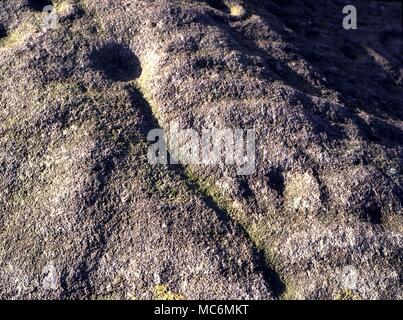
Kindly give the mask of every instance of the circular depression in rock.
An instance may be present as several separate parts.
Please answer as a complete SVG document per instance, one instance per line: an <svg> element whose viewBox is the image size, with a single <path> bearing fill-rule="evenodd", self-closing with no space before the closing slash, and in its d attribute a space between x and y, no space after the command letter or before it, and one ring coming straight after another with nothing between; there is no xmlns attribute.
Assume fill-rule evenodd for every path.
<svg viewBox="0 0 403 320"><path fill-rule="evenodd" d="M93 70L100 71L105 75L105 77L113 81L130 81L139 77L141 73L141 69L139 60L132 50L123 44L117 43L109 43L92 51L89 56L90 66Z"/></svg>

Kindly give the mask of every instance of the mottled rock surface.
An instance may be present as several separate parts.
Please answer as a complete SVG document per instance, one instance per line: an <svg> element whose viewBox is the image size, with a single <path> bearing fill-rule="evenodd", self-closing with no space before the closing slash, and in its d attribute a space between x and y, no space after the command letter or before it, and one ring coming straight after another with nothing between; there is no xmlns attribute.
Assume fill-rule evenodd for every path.
<svg viewBox="0 0 403 320"><path fill-rule="evenodd" d="M170 298L297 299L402 299L403 261L402 161L403 99L403 44L399 1L295 0L177 0L82 0L0 0L0 298L81 299L113 298L130 299ZM256 173L239 177L234 166L152 165L147 162L147 133L154 128L168 129L171 121L177 121L181 127L201 130L206 127L254 129L256 133ZM59 18L58 29L43 31L42 7L49 4L55 5ZM354 3L358 11L358 30L343 30L343 6Z"/></svg>

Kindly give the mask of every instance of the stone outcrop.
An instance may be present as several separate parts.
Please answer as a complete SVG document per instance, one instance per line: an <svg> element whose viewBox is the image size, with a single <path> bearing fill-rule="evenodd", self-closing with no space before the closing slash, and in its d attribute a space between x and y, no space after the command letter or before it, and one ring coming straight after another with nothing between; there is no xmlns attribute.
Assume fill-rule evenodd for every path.
<svg viewBox="0 0 403 320"><path fill-rule="evenodd" d="M403 225L402 192L403 46L399 1L229 0L216 1L120 0L5 1L0 1L0 298L79 299L117 298L122 299L182 298L189 299L283 299L402 299ZM151 165L147 160L147 133L154 128L168 129L171 122L200 131L206 127L254 129L256 136L256 173L239 177L234 166L172 165ZM358 30L342 29L342 7L353 2L358 7ZM54 5L59 19L57 30L42 30L43 6Z"/></svg>

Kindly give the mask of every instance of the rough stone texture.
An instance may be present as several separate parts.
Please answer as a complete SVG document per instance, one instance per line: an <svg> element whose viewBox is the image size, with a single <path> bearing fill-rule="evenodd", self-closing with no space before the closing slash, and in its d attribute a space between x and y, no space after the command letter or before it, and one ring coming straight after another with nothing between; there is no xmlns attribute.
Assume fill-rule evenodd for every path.
<svg viewBox="0 0 403 320"><path fill-rule="evenodd" d="M41 8L52 1L0 0L0 298L113 298L136 299L174 297L178 298L305 299L402 299L403 225L402 192L403 45L399 1L266 0L236 1L54 0L61 21L58 30L41 31ZM174 119L183 128L248 128L256 130L257 155L256 174L237 177L235 166L153 166L147 163L147 132L156 127L167 129ZM342 6L353 3L357 6L359 30L347 31L342 28ZM356 286L347 289L343 283L347 269L356 272Z"/></svg>

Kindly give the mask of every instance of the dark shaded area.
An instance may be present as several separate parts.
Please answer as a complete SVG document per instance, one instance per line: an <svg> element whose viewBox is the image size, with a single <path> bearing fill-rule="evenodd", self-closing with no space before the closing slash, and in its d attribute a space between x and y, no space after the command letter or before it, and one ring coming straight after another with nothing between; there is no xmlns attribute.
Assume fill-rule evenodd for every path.
<svg viewBox="0 0 403 320"><path fill-rule="evenodd" d="M6 37L7 35L7 31L5 27L1 24L0 25L0 39Z"/></svg>
<svg viewBox="0 0 403 320"><path fill-rule="evenodd" d="M229 10L227 6L226 5L223 0L205 0L205 1L209 6L213 8L227 13Z"/></svg>
<svg viewBox="0 0 403 320"><path fill-rule="evenodd" d="M381 223L382 219L382 215L381 208L378 206L374 205L364 209L363 215L363 219L371 223L372 224L377 225Z"/></svg>
<svg viewBox="0 0 403 320"><path fill-rule="evenodd" d="M248 198L252 196L253 196L253 192L250 187L247 180L243 179L240 179L239 184L239 193L241 197Z"/></svg>
<svg viewBox="0 0 403 320"><path fill-rule="evenodd" d="M274 190L278 193L278 195L282 197L284 192L285 187L285 183L283 174L281 169L279 168L271 168L267 174L265 175L268 186Z"/></svg>
<svg viewBox="0 0 403 320"><path fill-rule="evenodd" d="M52 1L48 0L28 0L28 5L31 9L35 11L39 11L42 12L45 6L49 5L53 5Z"/></svg>
<svg viewBox="0 0 403 320"><path fill-rule="evenodd" d="M370 141L378 143L387 144L393 144L400 145L402 140L403 134L402 130L392 124L380 119L374 118L367 122L367 124L363 126L365 131L364 131Z"/></svg>
<svg viewBox="0 0 403 320"><path fill-rule="evenodd" d="M391 30L385 32L380 35L381 42L382 42L384 46L386 51L392 56L399 60L400 63L403 63L403 34L401 31L395 30Z"/></svg>
<svg viewBox="0 0 403 320"><path fill-rule="evenodd" d="M141 69L139 60L130 48L122 44L113 42L105 45L98 49L93 50L90 54L89 58L90 62L90 66L93 70L100 71L105 75L105 77L112 81L130 81L139 77L141 73Z"/></svg>
<svg viewBox="0 0 403 320"><path fill-rule="evenodd" d="M230 22L222 22L220 17L216 15L212 17L217 25L225 29L234 41L228 45L242 52L247 53L247 57L255 56L260 57L263 64L262 66L264 71L259 74L259 76L266 80L272 81L277 80L281 80L288 85L300 91L310 95L319 96L320 94L319 90L306 81L303 77L298 74L285 63L269 54L269 52L260 48L255 41L245 34L246 30L237 30L231 26ZM289 52L290 54L294 53L290 46Z"/></svg>

